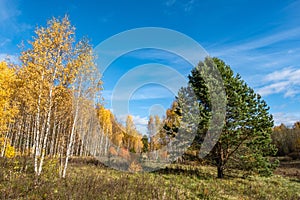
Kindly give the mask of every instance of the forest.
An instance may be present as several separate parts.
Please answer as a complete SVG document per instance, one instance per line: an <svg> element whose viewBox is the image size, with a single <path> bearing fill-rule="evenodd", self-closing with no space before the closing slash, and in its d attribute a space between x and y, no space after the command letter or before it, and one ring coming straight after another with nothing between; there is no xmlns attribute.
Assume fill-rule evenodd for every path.
<svg viewBox="0 0 300 200"><path fill-rule="evenodd" d="M294 126L275 126L267 104L250 86L221 59L208 57L193 68L189 76L189 85L180 90L163 118L156 115L148 117L147 134L140 133L137 129L132 116L128 114L125 124L120 122L109 109L105 108L102 95L103 87L102 76L97 68L93 48L87 38L79 40L75 37L75 28L67 17L50 19L45 27L38 27L29 43L21 47L20 63L15 63L8 60L0 62L0 199L7 199L300 199L300 122L295 122ZM223 91L226 97L225 112L222 126L211 122L213 105L220 103L214 96L223 93L221 88L211 89L215 77L207 71L211 65L219 70L223 83ZM210 152L203 158L199 157L201 147L211 127L222 131ZM193 138L192 129L197 131L185 153L180 151L184 143L176 138ZM193 101L192 92L196 98L197 118L190 116L193 111ZM191 127L190 122L197 125Z"/></svg>

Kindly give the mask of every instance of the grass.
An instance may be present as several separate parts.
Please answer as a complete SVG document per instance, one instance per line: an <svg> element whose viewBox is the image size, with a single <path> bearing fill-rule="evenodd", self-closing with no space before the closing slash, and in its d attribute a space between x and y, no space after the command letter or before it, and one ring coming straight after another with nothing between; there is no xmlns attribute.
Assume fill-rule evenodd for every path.
<svg viewBox="0 0 300 200"><path fill-rule="evenodd" d="M150 173L133 173L117 171L103 166L101 164L92 162L71 162L67 179L60 179L52 160L47 160L44 174L36 181L30 166L25 170L20 167L22 162L15 160L1 160L0 183L0 198L3 199L296 199L300 199L300 180L293 178L287 178L277 175L268 178L256 176L243 177L238 171L233 171L224 179L216 179L216 168L208 166L198 166L174 165L170 166L166 169Z"/></svg>

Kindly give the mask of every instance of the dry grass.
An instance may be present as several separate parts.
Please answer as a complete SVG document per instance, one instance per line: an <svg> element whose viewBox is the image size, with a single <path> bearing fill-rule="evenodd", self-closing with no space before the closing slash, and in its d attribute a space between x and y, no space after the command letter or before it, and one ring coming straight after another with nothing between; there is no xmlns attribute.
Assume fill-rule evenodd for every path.
<svg viewBox="0 0 300 200"><path fill-rule="evenodd" d="M281 175L281 176L290 178L299 179L300 181L300 160L289 160L285 161L281 161L280 163L280 167L275 170L274 174Z"/></svg>
<svg viewBox="0 0 300 200"><path fill-rule="evenodd" d="M0 180L0 198L5 199L296 199L300 199L300 180L293 178L287 178L277 175L267 178L256 176L251 176L244 178L240 175L238 171L231 172L231 176L224 179L216 179L216 171L214 167L206 166L200 166L174 165L170 166L166 169L151 173L133 173L116 171L102 166L91 161L85 162L81 162L77 161L70 164L69 173L67 179L62 179L58 178L57 173L52 161L48 161L43 176L38 180L35 179L30 167L26 171L20 172L20 168L16 167L19 163L5 161L1 163Z"/></svg>

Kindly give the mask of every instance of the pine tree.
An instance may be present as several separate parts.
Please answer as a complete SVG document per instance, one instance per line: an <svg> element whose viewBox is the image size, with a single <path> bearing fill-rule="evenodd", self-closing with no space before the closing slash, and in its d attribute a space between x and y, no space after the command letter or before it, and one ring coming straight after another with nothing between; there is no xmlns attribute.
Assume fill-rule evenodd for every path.
<svg viewBox="0 0 300 200"><path fill-rule="evenodd" d="M189 77L189 81L199 103L200 117L200 121L198 131L198 137L203 138L207 132L209 126L218 126L210 122L212 113L212 104L215 103L212 99L210 94L208 89L209 85L208 80L212 77L207 73L203 73L207 70L204 66L210 66L212 62L219 71L222 78L225 92L227 97L226 104L226 113L225 122L220 136L209 156L213 164L217 166L218 174L218 178L223 178L225 167L230 163L238 163L239 167L248 170L254 170L260 172L269 173L272 166L266 156L274 153L274 148L271 144L271 136L273 124L272 116L269 113L269 108L264 100L249 87L241 78L239 74L235 75L229 66L221 60L217 58L206 58L204 62L200 62L192 71ZM210 92L218 92L219 88L213 88ZM209 77L202 78L204 74Z"/></svg>

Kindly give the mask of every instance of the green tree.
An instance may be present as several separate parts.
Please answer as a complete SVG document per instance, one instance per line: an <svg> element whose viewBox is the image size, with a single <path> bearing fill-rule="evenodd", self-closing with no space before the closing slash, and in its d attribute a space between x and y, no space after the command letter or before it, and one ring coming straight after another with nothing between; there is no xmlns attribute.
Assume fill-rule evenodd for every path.
<svg viewBox="0 0 300 200"><path fill-rule="evenodd" d="M212 80L214 75L207 73L213 65L218 69L222 78L225 92L227 97L226 104L226 115L225 122L218 140L208 157L211 159L213 164L217 166L218 178L223 178L225 167L230 163L236 163L241 168L249 170L257 170L257 172L265 172L270 173L272 166L266 156L275 153L274 147L271 144L271 136L273 124L272 116L268 112L269 108L264 100L249 87L241 78L239 74L235 75L231 68L218 58L206 58L204 62L201 62L194 68L189 76L189 82L199 102L200 116L200 120L198 134L202 138L207 132L209 126L218 126L210 122L212 113L212 101L210 92L216 92L214 87L208 91L209 85L208 80ZM209 77L203 78L204 74Z"/></svg>
<svg viewBox="0 0 300 200"><path fill-rule="evenodd" d="M142 138L143 147L142 148L142 153L145 153L149 151L149 144L147 135L144 135Z"/></svg>
<svg viewBox="0 0 300 200"><path fill-rule="evenodd" d="M173 101L171 108L167 109L166 114L166 118L164 121L164 125L163 127L166 132L166 134L170 137L176 137L174 136L178 133L179 125L180 127L181 116L182 118L180 108L177 101Z"/></svg>

